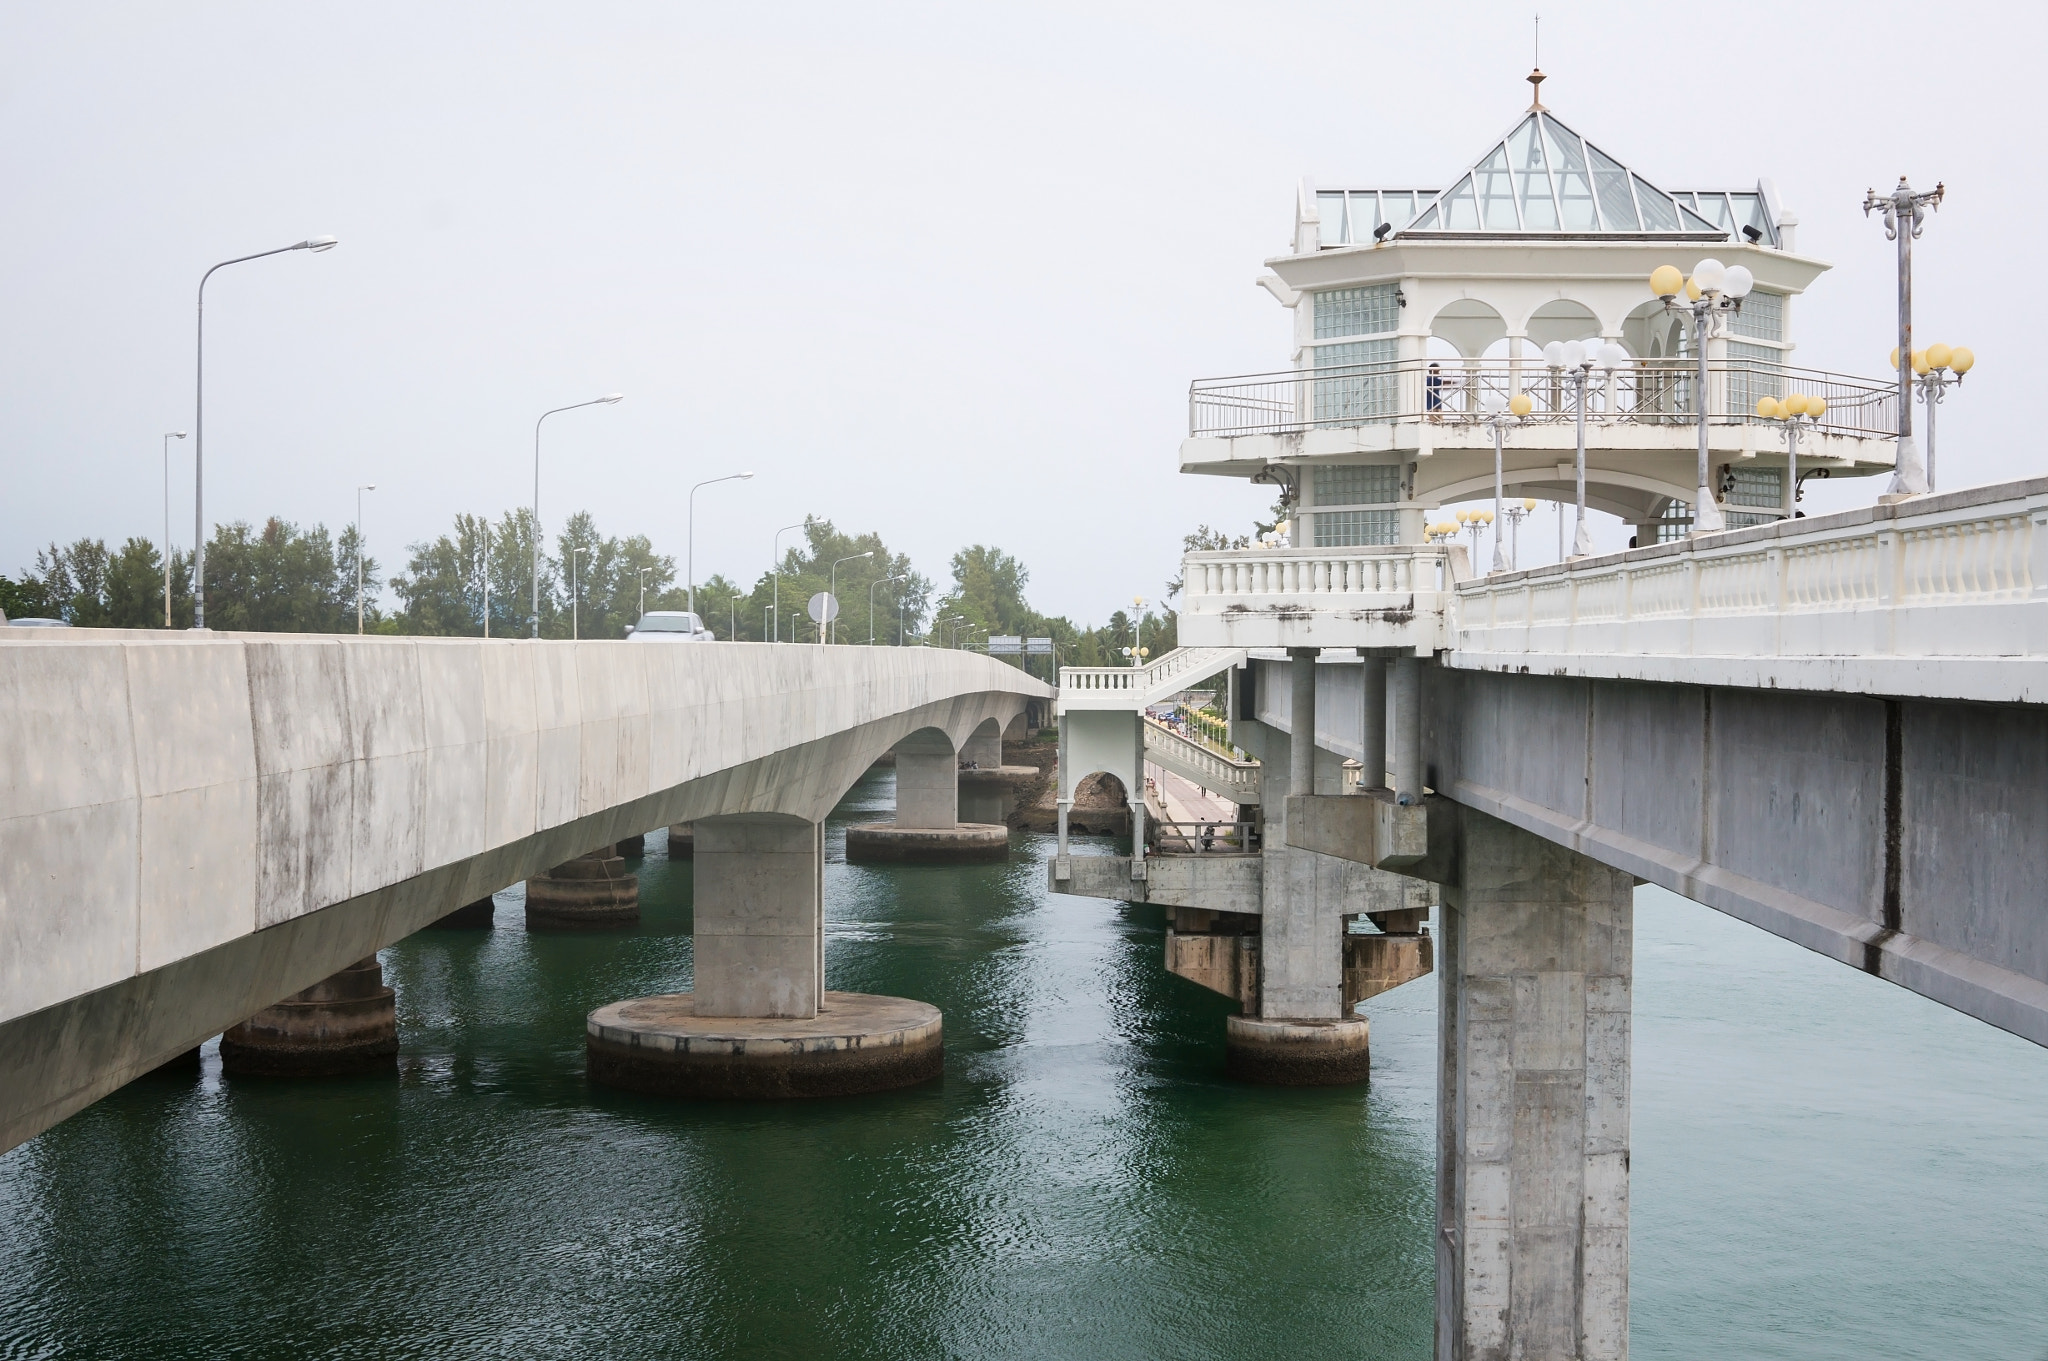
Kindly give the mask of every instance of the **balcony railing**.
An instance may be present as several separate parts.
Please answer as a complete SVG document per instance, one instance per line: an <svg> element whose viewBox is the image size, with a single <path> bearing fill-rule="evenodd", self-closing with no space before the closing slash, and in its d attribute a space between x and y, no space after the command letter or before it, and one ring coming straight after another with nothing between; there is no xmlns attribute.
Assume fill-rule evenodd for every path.
<svg viewBox="0 0 2048 1361"><path fill-rule="evenodd" d="M1486 418L1489 393L1504 403L1519 391L1535 402L1526 424L1563 424L1575 420L1575 386L1537 360L1402 360L1199 380L1190 385L1189 435L1196 437L1238 437L1408 421L1471 425ZM1824 434L1885 437L1897 432L1897 392L1894 383L1743 359L1710 361L1707 394L1710 424L1762 423L1754 409L1759 398L1801 393L1826 399L1828 406L1819 423ZM1638 359L1609 373L1596 370L1585 391L1588 424L1691 425L1697 421L1697 363L1691 359Z"/></svg>
<svg viewBox="0 0 2048 1361"><path fill-rule="evenodd" d="M1290 548L1195 552L1183 557L1185 595L1180 617L1180 637L1192 646L1327 646L1442 647L1448 603L1457 582L1469 574L1464 545L1401 544L1337 548Z"/></svg>

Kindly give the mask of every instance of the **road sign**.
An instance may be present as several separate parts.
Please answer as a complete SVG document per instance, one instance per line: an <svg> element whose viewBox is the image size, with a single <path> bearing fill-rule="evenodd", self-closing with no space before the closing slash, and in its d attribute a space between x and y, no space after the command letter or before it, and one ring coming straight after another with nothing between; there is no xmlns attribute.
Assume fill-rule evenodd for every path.
<svg viewBox="0 0 2048 1361"><path fill-rule="evenodd" d="M994 655L1022 653L1024 640L1020 635L990 635L987 641L987 651Z"/></svg>
<svg viewBox="0 0 2048 1361"><path fill-rule="evenodd" d="M834 596L827 592L820 592L813 595L808 602L808 615L813 622L822 625L837 619L840 613L839 603Z"/></svg>
<svg viewBox="0 0 2048 1361"><path fill-rule="evenodd" d="M1053 655L1053 641L1051 637L1027 637L1025 641L1024 650L1027 655Z"/></svg>

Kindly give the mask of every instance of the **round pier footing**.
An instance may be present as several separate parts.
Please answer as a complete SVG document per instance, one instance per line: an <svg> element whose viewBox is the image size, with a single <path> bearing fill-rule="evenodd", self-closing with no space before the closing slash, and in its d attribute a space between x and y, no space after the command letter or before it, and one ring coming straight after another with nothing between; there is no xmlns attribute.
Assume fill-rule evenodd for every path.
<svg viewBox="0 0 2048 1361"><path fill-rule="evenodd" d="M674 823L668 827L668 848L667 852L669 860L693 859L694 846L693 823Z"/></svg>
<svg viewBox="0 0 2048 1361"><path fill-rule="evenodd" d="M398 1051L394 990L382 984L380 964L373 956L354 965L232 1027L222 1035L220 1050L224 1072L231 1076L330 1076L392 1066Z"/></svg>
<svg viewBox="0 0 2048 1361"><path fill-rule="evenodd" d="M1232 1077L1253 1083L1287 1086L1331 1086L1363 1082L1369 1078L1369 1022L1363 1019L1339 1020L1273 1020L1234 1016L1226 1019L1226 1072Z"/></svg>
<svg viewBox="0 0 2048 1361"><path fill-rule="evenodd" d="M943 1066L942 1013L934 1006L909 999L827 991L817 1017L804 1019L697 1017L689 992L630 999L596 1009L587 1019L588 1076L593 1083L650 1094L695 1099L781 1099L840 1096L905 1087L940 1077Z"/></svg>
<svg viewBox="0 0 2048 1361"><path fill-rule="evenodd" d="M998 791L1014 793L1037 782L1044 774L1035 766L1004 766L964 768L957 772L958 786L964 792Z"/></svg>
<svg viewBox="0 0 2048 1361"><path fill-rule="evenodd" d="M634 925L640 919L637 878L625 872L620 856L600 852L570 861L529 879L526 888L526 922L528 930L574 930L609 929Z"/></svg>
<svg viewBox="0 0 2048 1361"><path fill-rule="evenodd" d="M907 863L944 864L1000 861L1008 856L1009 830L1004 824L962 823L950 829L917 829L883 823L851 825L845 831L846 860L853 863Z"/></svg>
<svg viewBox="0 0 2048 1361"><path fill-rule="evenodd" d="M488 929L494 926L495 901L493 897L488 896L457 909L432 923L430 929Z"/></svg>

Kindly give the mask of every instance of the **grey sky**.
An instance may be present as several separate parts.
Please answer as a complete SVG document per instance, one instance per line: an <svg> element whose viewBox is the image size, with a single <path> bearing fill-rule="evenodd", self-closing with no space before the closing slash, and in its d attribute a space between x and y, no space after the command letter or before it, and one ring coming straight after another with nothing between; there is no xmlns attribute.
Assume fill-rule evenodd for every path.
<svg viewBox="0 0 2048 1361"><path fill-rule="evenodd" d="M0 460L0 570L19 571L48 540L161 534L160 433L192 424L193 289L208 264L326 232L343 246L223 270L209 290L208 517L347 521L358 482L375 482L366 529L387 566L462 510L498 512L530 497L532 420L543 409L621 389L628 400L548 422L543 521L588 508L608 533L644 532L682 560L687 483L744 467L760 476L700 494L697 569L751 579L766 566L772 529L811 512L882 534L937 579L959 545L993 542L1028 562L1038 605L1097 623L1134 594L1156 597L1197 520L1240 527L1271 500L1265 489L1175 474L1189 378L1279 368L1287 359L1287 314L1250 282L1288 241L1295 181L1446 183L1527 105L1529 5L1158 6L114 5L13 3L0 9ZM1891 344L1891 247L1858 210L1866 187L1946 179L1951 196L1919 244L1919 336L1973 345L1980 366L1942 413L1946 486L2048 472L2019 406L2029 388L2012 287L2030 291L2044 207L2039 6L1778 5L1544 5L1545 99L1570 123L1664 186L1743 185L1767 174L1801 220L1800 250L1836 263L1796 311L1799 363L1877 375ZM191 541L190 442L173 448L172 537ZM1810 493L1819 508L1868 502L1882 485L1858 481ZM1698 99L1663 50L1714 73Z"/></svg>

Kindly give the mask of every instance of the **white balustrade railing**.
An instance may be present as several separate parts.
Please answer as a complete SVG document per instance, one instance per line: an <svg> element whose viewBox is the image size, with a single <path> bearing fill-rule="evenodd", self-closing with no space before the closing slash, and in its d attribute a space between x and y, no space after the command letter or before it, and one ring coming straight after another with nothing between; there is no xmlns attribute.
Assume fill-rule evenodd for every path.
<svg viewBox="0 0 2048 1361"><path fill-rule="evenodd" d="M1463 583L1458 589L1448 663L1453 666L1842 689L1852 669L1863 692L2048 702L2048 478L1919 498L1839 514L1796 520ZM1650 665L1650 659L1724 659L1719 667ZM1938 668L1907 665L1935 659L1959 663Z"/></svg>
<svg viewBox="0 0 2048 1361"><path fill-rule="evenodd" d="M1227 647L1180 647L1141 667L1064 667L1059 671L1062 707L1138 709L1160 701L1242 660L1242 649Z"/></svg>
<svg viewBox="0 0 2048 1361"><path fill-rule="evenodd" d="M1260 803L1261 778L1260 767L1256 761L1239 761L1217 752L1206 745L1148 717L1142 726L1146 759L1192 781L1208 791L1239 805L1255 805Z"/></svg>
<svg viewBox="0 0 2048 1361"><path fill-rule="evenodd" d="M1403 544L1338 548L1287 548L1196 552L1183 558L1184 597L1179 619L1181 638L1191 644L1265 647L1294 645L1424 647L1443 646L1445 613L1454 583L1467 574L1464 545Z"/></svg>

